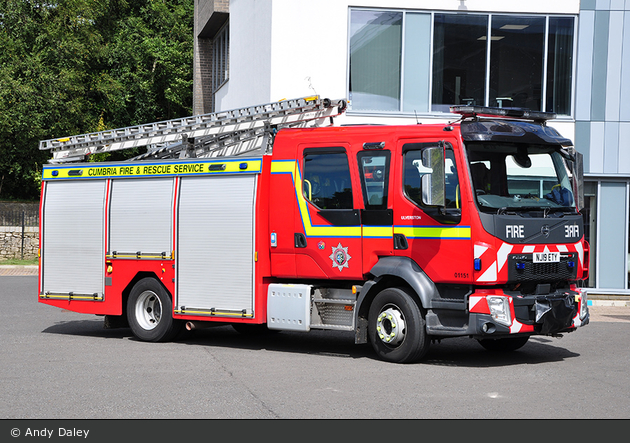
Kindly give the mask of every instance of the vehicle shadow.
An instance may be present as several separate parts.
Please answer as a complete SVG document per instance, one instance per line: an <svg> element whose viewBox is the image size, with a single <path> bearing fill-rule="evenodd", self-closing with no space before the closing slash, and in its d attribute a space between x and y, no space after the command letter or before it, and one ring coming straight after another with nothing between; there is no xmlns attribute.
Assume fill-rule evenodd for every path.
<svg viewBox="0 0 630 443"><path fill-rule="evenodd" d="M238 332L228 325L218 325L198 330L182 332L175 342L185 345L199 347L210 347L295 353L330 356L329 357L379 360L370 345L354 345L354 334L350 332L327 331L315 330L308 333L286 331L257 334L251 333L245 334ZM479 368L486 367L501 367L526 364L530 365L562 361L581 355L554 344L555 339L544 337L532 337L527 344L520 349L512 352L493 352L485 350L473 339L463 337L446 339L432 344L425 358L417 364ZM129 328L105 329L102 321L95 320L62 321L45 329L43 333L111 339L125 339L137 341Z"/></svg>

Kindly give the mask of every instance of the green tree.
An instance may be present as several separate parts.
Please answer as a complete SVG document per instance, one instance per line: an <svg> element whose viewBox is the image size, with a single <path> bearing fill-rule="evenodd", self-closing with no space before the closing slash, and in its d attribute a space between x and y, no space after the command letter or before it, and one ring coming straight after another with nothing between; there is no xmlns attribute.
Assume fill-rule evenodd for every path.
<svg viewBox="0 0 630 443"><path fill-rule="evenodd" d="M56 1L0 0L0 131L0 198L38 199L40 167L51 157L50 152L38 150L38 141L110 128L121 127L191 115L192 106L193 0L60 0Z"/></svg>

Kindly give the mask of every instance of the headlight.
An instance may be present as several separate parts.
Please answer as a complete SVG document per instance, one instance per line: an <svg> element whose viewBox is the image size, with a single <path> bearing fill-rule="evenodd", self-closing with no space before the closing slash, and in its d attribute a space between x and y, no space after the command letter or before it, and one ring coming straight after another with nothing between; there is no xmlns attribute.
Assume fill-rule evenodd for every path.
<svg viewBox="0 0 630 443"><path fill-rule="evenodd" d="M511 318L509 301L507 297L499 296L487 296L486 298L490 311L493 320L499 323L507 326L511 326L512 322Z"/></svg>
<svg viewBox="0 0 630 443"><path fill-rule="evenodd" d="M581 292L580 301L580 319L583 321L588 314L588 301L587 292L585 291L579 291Z"/></svg>

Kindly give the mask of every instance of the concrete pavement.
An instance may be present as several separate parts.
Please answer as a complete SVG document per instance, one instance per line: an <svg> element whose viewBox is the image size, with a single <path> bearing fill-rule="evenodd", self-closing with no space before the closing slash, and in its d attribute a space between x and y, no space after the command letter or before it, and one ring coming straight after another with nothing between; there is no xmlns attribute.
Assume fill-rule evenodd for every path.
<svg viewBox="0 0 630 443"><path fill-rule="evenodd" d="M0 265L0 276L28 276L32 275L37 276L38 274L38 266L34 265L29 266L15 265Z"/></svg>

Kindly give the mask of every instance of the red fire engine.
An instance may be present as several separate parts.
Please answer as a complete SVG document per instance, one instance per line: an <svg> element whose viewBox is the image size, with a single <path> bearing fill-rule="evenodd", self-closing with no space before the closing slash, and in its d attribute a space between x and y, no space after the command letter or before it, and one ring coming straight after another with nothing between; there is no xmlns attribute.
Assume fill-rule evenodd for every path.
<svg viewBox="0 0 630 443"><path fill-rule="evenodd" d="M433 340L468 335L489 350L513 350L522 347L531 335L559 335L589 323L586 294L579 289L588 272L589 252L579 211L583 206L581 157L569 141L545 123L554 114L502 108L454 107L453 123L399 126L320 126L345 110L345 102L320 99L316 97L40 142L40 148L53 150L53 160L44 166L41 200L39 302L73 311L107 316L106 321L126 320L137 338L147 341L173 340L185 325L189 330L211 322L231 323L235 328L304 331L315 329L354 331L356 344L370 342L380 358L397 363L421 360ZM91 154L146 145L148 151L131 160L119 162L84 162Z"/></svg>

